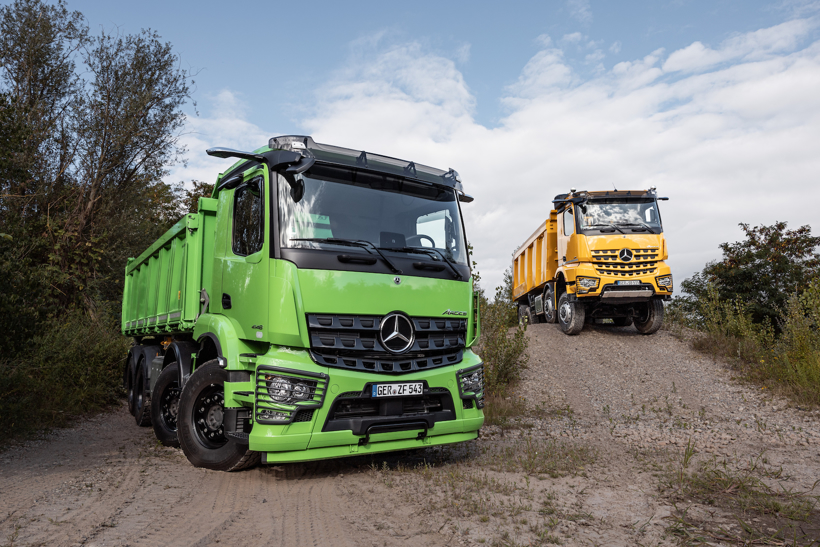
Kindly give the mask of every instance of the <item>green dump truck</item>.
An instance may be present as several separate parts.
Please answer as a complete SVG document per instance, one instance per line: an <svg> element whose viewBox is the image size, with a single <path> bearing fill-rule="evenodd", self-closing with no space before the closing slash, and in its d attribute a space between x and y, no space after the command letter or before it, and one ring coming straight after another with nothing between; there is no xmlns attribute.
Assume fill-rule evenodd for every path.
<svg viewBox="0 0 820 547"><path fill-rule="evenodd" d="M150 425L164 445L180 446L193 465L219 470L237 470L259 463L285 463L417 448L475 439L483 422L483 363L470 348L479 336L478 303L472 280L460 205L473 199L463 191L459 174L376 154L317 143L309 136L281 136L254 152L211 148L209 155L240 160L218 177L212 197L199 199L198 212L184 217L139 257L128 261L124 283L122 333L134 339L123 375L130 409L140 427Z"/></svg>

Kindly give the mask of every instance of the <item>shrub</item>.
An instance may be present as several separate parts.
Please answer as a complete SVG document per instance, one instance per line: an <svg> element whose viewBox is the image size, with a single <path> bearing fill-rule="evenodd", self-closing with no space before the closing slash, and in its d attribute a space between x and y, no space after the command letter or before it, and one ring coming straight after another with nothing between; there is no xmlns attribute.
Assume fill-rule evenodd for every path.
<svg viewBox="0 0 820 547"><path fill-rule="evenodd" d="M6 440L40 429L65 425L73 415L103 409L118 400L122 366L130 342L120 334L118 323L108 310L98 310L95 316L79 311L71 311L59 318L46 323L40 335L32 339L28 348L23 348L17 357L0 363L0 420L5 425L0 431L0 440Z"/></svg>
<svg viewBox="0 0 820 547"><path fill-rule="evenodd" d="M509 385L518 381L522 371L526 368L529 357L526 352L528 344L525 333L526 327L519 327L515 305L511 300L511 277L508 270L505 274L505 285L497 287L494 300L490 302L481 295L481 335L477 350L485 362L485 382L487 394L496 395L503 393Z"/></svg>

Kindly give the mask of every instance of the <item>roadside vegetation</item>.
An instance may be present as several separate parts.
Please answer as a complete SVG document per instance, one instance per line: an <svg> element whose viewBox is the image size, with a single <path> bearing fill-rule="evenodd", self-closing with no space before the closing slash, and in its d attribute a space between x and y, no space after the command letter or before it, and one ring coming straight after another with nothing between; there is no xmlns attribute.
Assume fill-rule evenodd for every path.
<svg viewBox="0 0 820 547"><path fill-rule="evenodd" d="M0 273L0 419L5 425L0 434L2 441L39 428L62 425L71 414L97 410L114 401L126 342L118 333L122 279L126 259L139 253L167 229L208 189L206 184L185 192L180 185L167 183L168 167L181 159L184 150L178 136L185 118L181 108L190 98L191 77L170 45L149 29L135 35L91 34L82 13L70 11L64 1L16 0L0 8Z"/></svg>
<svg viewBox="0 0 820 547"><path fill-rule="evenodd" d="M708 264L703 271L682 282L682 296L675 299L668 308L669 328L680 335L689 328L697 332L691 339L695 349L728 359L749 379L790 396L799 404L820 405L820 253L820 237L812 236L809 225L788 231L786 222L779 222L771 226L752 227L740 224L746 235L745 241L721 244L724 259Z"/></svg>
<svg viewBox="0 0 820 547"><path fill-rule="evenodd" d="M519 326L516 304L511 300L512 288L512 277L508 269L504 277L504 284L496 288L494 298L491 302L479 287L480 298L481 330L480 338L476 351L483 359L485 366L485 420L488 425L504 425L512 418L526 412L526 404L514 394L514 386L520 380L522 372L526 369L529 358L527 351L526 325ZM473 269L477 284L481 281L474 262Z"/></svg>

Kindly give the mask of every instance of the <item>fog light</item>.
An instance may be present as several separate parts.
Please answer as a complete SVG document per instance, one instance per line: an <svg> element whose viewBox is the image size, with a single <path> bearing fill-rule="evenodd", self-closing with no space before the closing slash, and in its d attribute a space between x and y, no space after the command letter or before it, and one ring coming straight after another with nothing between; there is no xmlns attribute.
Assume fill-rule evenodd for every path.
<svg viewBox="0 0 820 547"><path fill-rule="evenodd" d="M672 287L673 283L673 279L672 275L667 275L663 276L656 277L656 282L659 287Z"/></svg>
<svg viewBox="0 0 820 547"><path fill-rule="evenodd" d="M289 379L278 376L271 377L266 377L266 379L269 383L268 388L268 392L272 400L278 403L286 403L290 401L294 389L293 384Z"/></svg>

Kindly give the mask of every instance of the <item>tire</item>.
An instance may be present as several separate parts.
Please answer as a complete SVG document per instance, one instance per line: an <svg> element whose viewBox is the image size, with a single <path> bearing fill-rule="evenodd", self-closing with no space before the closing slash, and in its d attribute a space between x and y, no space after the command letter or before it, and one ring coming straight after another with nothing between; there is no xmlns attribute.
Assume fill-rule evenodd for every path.
<svg viewBox="0 0 820 547"><path fill-rule="evenodd" d="M179 366L177 362L173 362L164 368L157 379L151 398L151 421L156 437L164 446L179 447L177 429L179 402L181 390L179 386Z"/></svg>
<svg viewBox="0 0 820 547"><path fill-rule="evenodd" d="M224 385L228 377L228 372L220 367L217 360L211 360L199 366L184 385L180 396L177 434L180 445L185 455L193 466L222 471L235 471L255 466L259 461L262 453L250 451L247 445L242 445L224 435L222 420Z"/></svg>
<svg viewBox="0 0 820 547"><path fill-rule="evenodd" d="M627 327L632 325L633 321L632 317L617 317L612 319L613 323L613 326L618 327Z"/></svg>
<svg viewBox="0 0 820 547"><path fill-rule="evenodd" d="M646 315L642 317L635 317L634 324L639 333L646 335L654 334L659 330L663 322L664 310L663 302L659 299L653 299L648 302L647 307Z"/></svg>
<svg viewBox="0 0 820 547"><path fill-rule="evenodd" d="M523 326L527 323L528 319L528 306L523 305L519 305L518 312L519 326Z"/></svg>
<svg viewBox="0 0 820 547"><path fill-rule="evenodd" d="M544 309L544 313L543 317L545 323L552 324L557 321L557 315L554 303L553 289L549 284L545 289L542 297Z"/></svg>
<svg viewBox="0 0 820 547"><path fill-rule="evenodd" d="M559 299L557 311L558 311L558 320L561 330L568 335L577 335L582 331L585 321L585 310L582 304L578 302L571 302L567 293L563 293Z"/></svg>
<svg viewBox="0 0 820 547"><path fill-rule="evenodd" d="M133 405L135 421L138 426L145 427L151 425L151 407L149 391L149 384L144 374L145 367L142 359L137 365L134 384L133 388L134 392Z"/></svg>
<svg viewBox="0 0 820 547"><path fill-rule="evenodd" d="M128 409L132 417L135 413L134 406L134 385L135 379L136 363L138 360L138 354L133 351L129 358L129 361L127 367L127 371L125 375L125 386Z"/></svg>
<svg viewBox="0 0 820 547"><path fill-rule="evenodd" d="M533 312L532 308L528 307L526 309L526 317L528 324L528 326L539 322L537 316L538 315L533 314Z"/></svg>

